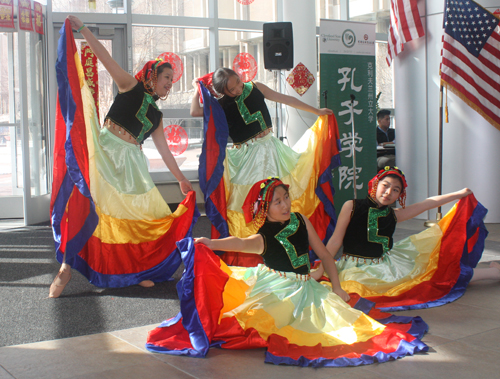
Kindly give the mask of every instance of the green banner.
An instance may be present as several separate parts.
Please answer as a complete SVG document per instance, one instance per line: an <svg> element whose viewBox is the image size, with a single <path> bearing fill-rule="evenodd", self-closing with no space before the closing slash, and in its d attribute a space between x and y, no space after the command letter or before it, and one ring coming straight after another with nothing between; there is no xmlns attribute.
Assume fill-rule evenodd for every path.
<svg viewBox="0 0 500 379"><path fill-rule="evenodd" d="M320 33L320 84L321 106L333 109L339 127L341 150L341 165L333 171L333 184L336 191L334 199L337 215L345 202L355 197L360 198L366 197L369 180L376 174L377 165L376 154L376 119L375 52L374 48L375 32L374 24L366 23L355 23L326 20L321 20ZM355 155L356 177L354 177L354 153ZM354 191L354 182L356 182L356 191Z"/></svg>

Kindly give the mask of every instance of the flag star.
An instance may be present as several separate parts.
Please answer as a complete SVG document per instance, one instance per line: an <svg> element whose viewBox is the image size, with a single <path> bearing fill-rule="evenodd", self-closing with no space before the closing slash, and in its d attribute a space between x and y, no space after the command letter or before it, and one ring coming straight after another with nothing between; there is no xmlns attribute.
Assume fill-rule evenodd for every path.
<svg viewBox="0 0 500 379"><path fill-rule="evenodd" d="M485 28L483 27L481 27L481 31L484 31Z"/></svg>
<svg viewBox="0 0 500 379"><path fill-rule="evenodd" d="M478 34L477 33L476 38L480 38L480 35Z"/></svg>
<svg viewBox="0 0 500 379"><path fill-rule="evenodd" d="M469 41L466 43L469 45L472 43Z"/></svg>
<svg viewBox="0 0 500 379"><path fill-rule="evenodd" d="M487 36L486 32L485 34L484 32L483 37L486 38Z"/></svg>

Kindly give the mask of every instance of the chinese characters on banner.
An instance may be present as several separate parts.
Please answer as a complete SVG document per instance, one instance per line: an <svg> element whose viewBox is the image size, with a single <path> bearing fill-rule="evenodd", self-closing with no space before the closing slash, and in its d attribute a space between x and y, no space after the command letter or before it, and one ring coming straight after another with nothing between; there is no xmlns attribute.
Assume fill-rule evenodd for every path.
<svg viewBox="0 0 500 379"><path fill-rule="evenodd" d="M19 0L18 4L19 26L20 29L29 31L33 31L32 18L32 11L31 0Z"/></svg>
<svg viewBox="0 0 500 379"><path fill-rule="evenodd" d="M36 32L40 34L44 34L43 27L43 18L42 5L38 2L34 1L34 28Z"/></svg>
<svg viewBox="0 0 500 379"><path fill-rule="evenodd" d="M342 164L333 172L333 184L336 190L335 199L336 211L339 212L344 202L354 197L354 176L356 175L357 198L364 198L367 194L368 181L376 174L376 162L375 67L375 24L369 23L339 21L335 20L320 20L320 93L327 93L327 107L333 110L338 122L342 150L341 155ZM354 167L353 156L355 151L356 161L356 173ZM325 107L324 98L321 98L321 107ZM354 122L354 137L352 132Z"/></svg>
<svg viewBox="0 0 500 379"><path fill-rule="evenodd" d="M0 0L0 27L5 28L14 28L14 17L13 0Z"/></svg>
<svg viewBox="0 0 500 379"><path fill-rule="evenodd" d="M81 42L81 60L86 82L94 99L96 109L96 113L99 120L99 100L98 81L97 58L86 42Z"/></svg>

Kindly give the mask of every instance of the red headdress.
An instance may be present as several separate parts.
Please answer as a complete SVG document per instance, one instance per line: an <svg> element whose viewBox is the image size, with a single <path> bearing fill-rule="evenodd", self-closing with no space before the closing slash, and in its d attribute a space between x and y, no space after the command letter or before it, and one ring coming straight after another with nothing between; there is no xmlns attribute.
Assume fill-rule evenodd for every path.
<svg viewBox="0 0 500 379"><path fill-rule="evenodd" d="M178 70L175 60L173 56L178 57L174 54L170 53L164 53L154 60L148 61L143 67L135 76L138 81L142 81L146 90L150 95L154 96L156 95L155 91L157 82L157 76L158 68L163 65L168 63L171 67L174 72L173 77L173 83L175 83L182 74L183 69L181 66ZM168 96L168 94L163 98L160 100L165 100ZM180 74L178 71L180 68Z"/></svg>
<svg viewBox="0 0 500 379"><path fill-rule="evenodd" d="M242 207L246 223L249 223L253 220L255 226L259 228L263 225L266 219L269 205L273 198L275 188L278 186L283 185L288 189L289 185L284 184L279 178L271 178L270 178L259 181L253 185L246 198Z"/></svg>
<svg viewBox="0 0 500 379"><path fill-rule="evenodd" d="M218 99L222 97L222 95L215 91L215 90L213 86L213 72L208 74L207 74L199 78L198 79L198 86L199 86L201 82L209 91L212 95ZM201 96L200 95L200 99L203 104L203 100ZM201 94L201 89L200 92Z"/></svg>
<svg viewBox="0 0 500 379"><path fill-rule="evenodd" d="M405 209L406 193L407 184L404 173L397 167L384 166L384 169L380 170L376 176L369 181L368 186L368 192L371 197L374 198L376 197L376 193L379 181L386 176L391 174L395 175L401 179L403 186L402 190L398 199L401 206Z"/></svg>

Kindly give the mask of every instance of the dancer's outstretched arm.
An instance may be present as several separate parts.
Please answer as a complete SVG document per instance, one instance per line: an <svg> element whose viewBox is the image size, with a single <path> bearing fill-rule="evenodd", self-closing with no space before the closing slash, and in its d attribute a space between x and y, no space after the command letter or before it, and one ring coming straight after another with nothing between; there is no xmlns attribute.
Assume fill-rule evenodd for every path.
<svg viewBox="0 0 500 379"><path fill-rule="evenodd" d="M242 253L262 254L264 250L264 243L263 238L260 234L256 234L245 238L240 238L232 236L226 238L220 239L211 239L203 237L194 239L194 244L203 244L213 250L227 251L244 252Z"/></svg>
<svg viewBox="0 0 500 379"><path fill-rule="evenodd" d="M294 107L294 108L312 113L318 116L327 115L333 115L333 111L327 108L323 108L319 109L311 106L292 96L286 95L275 91L270 88L264 84L259 82L255 82L256 86L262 93L266 99Z"/></svg>
<svg viewBox="0 0 500 379"><path fill-rule="evenodd" d="M111 56L106 49L97 39L87 27L85 27L79 31L85 39L96 56L110 74L117 86L120 92L125 92L133 88L138 82L135 78L122 68ZM70 22L71 26L74 30L78 30L85 24L77 17L70 15L67 17Z"/></svg>
<svg viewBox="0 0 500 379"><path fill-rule="evenodd" d="M397 221L400 222L410 219L417 216L424 212L462 198L472 193L471 189L465 188L459 191L437 196L430 197L425 200L421 202L410 205L405 208L396 208L395 211L397 217Z"/></svg>

